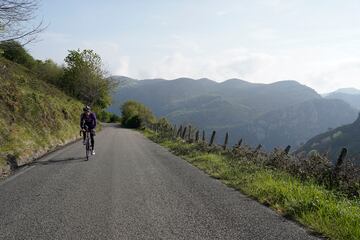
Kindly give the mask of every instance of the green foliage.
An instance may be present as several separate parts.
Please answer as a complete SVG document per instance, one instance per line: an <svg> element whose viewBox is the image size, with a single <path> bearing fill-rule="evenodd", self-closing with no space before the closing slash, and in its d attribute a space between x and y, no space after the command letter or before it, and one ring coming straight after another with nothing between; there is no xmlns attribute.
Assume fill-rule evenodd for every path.
<svg viewBox="0 0 360 240"><path fill-rule="evenodd" d="M165 131L171 129L172 127L169 121L164 117L163 117L159 119L156 124L158 128L165 130Z"/></svg>
<svg viewBox="0 0 360 240"><path fill-rule="evenodd" d="M111 113L110 118L110 122L113 123L120 123L121 121L121 119L117 114Z"/></svg>
<svg viewBox="0 0 360 240"><path fill-rule="evenodd" d="M141 128L143 123L139 115L135 115L131 116L131 117L127 119L123 125L124 127L136 129Z"/></svg>
<svg viewBox="0 0 360 240"><path fill-rule="evenodd" d="M293 176L288 173L278 169L257 164L257 160L249 159L250 154L245 154L241 158L230 155L220 151L212 153L208 153L203 143L187 143L179 139L161 138L162 134L151 131L147 129L143 132L147 137L168 148L177 155L182 157L192 164L208 173L210 175L221 180L228 185L239 190L248 195L252 196L262 203L268 205L283 215L293 218L316 231L332 239L360 239L360 198L349 199L334 191L329 190L311 180L303 180Z"/></svg>
<svg viewBox="0 0 360 240"><path fill-rule="evenodd" d="M33 58L21 44L15 41L3 41L5 42L0 42L0 49L3 51L2 56L9 60L22 65L30 69L34 67L36 63L35 59Z"/></svg>
<svg viewBox="0 0 360 240"><path fill-rule="evenodd" d="M149 125L149 124L153 124L157 121L151 110L142 104L138 102L134 101L126 101L121 107L121 111L122 115L121 122L124 127L133 128L138 128Z"/></svg>
<svg viewBox="0 0 360 240"><path fill-rule="evenodd" d="M97 119L102 122L111 123L115 123L120 122L120 117L117 115L113 113L109 112L105 110L101 110L96 113Z"/></svg>
<svg viewBox="0 0 360 240"><path fill-rule="evenodd" d="M64 70L64 76L62 80L61 86L63 90L70 95L77 98L87 105L98 107L102 109L107 107L111 102L110 90L113 88L115 83L105 77L105 73L102 67L101 57L92 50L70 50L68 55L65 59L66 66Z"/></svg>
<svg viewBox="0 0 360 240"><path fill-rule="evenodd" d="M64 72L63 68L59 66L53 61L50 59L48 59L44 61L37 60L36 64L33 69L34 73L41 79L46 81L57 86L61 86L61 80L63 76Z"/></svg>
<svg viewBox="0 0 360 240"><path fill-rule="evenodd" d="M35 74L31 73L28 69L0 57L0 65L5 67L0 68L0 90L1 88L0 100L0 165L5 164L4 157L8 154L19 155L20 159L25 159L30 157L37 153L43 152L58 145L63 144L70 139L74 139L78 136L79 118L83 104L66 95L55 87L37 78Z"/></svg>

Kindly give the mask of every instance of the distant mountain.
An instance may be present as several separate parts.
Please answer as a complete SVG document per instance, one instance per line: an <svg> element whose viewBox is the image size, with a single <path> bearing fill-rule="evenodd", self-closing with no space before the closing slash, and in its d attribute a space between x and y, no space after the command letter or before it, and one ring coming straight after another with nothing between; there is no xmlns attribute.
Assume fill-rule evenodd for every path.
<svg viewBox="0 0 360 240"><path fill-rule="evenodd" d="M315 135L328 129L352 122L357 117L357 112L347 104L340 100L323 99L316 91L295 81L288 80L269 84L257 84L238 79L231 79L221 83L206 79L195 80L188 78L181 78L173 80L154 79L144 80L137 80L121 77L117 77L120 83L120 87L113 97L114 102L109 110L119 114L121 104L130 99L139 101L150 107L157 116L165 116L177 124L191 124L209 130L217 130L220 135L230 130L231 143L235 143L238 137L244 137L246 142L253 144L261 143L268 148L290 144L295 146Z"/></svg>
<svg viewBox="0 0 360 240"><path fill-rule="evenodd" d="M355 88L341 88L337 90L333 93L337 93L352 94L360 94L360 90Z"/></svg>
<svg viewBox="0 0 360 240"><path fill-rule="evenodd" d="M321 153L328 153L333 162L336 160L342 148L344 147L348 148L348 154L349 158L353 160L356 164L360 164L360 113L358 119L354 123L342 126L332 130L326 132L316 136L310 139L305 145L300 148L297 152L309 152L312 150L316 150Z"/></svg>
<svg viewBox="0 0 360 240"><path fill-rule="evenodd" d="M325 97L325 98L332 99L340 99L348 103L355 108L359 110L360 110L360 90L352 88L347 88L343 89L340 89L334 92L326 94Z"/></svg>
<svg viewBox="0 0 360 240"><path fill-rule="evenodd" d="M352 119L352 120L356 118L356 114L347 103L340 100L334 99L329 100L323 99L313 99L281 109L269 112L261 116L249 124L229 129L228 131L238 136L243 136L244 138L249 144L254 145L261 143L269 150L269 147L290 145L294 147L299 146L302 144L308 139L321 132L326 131L334 126L339 126Z"/></svg>

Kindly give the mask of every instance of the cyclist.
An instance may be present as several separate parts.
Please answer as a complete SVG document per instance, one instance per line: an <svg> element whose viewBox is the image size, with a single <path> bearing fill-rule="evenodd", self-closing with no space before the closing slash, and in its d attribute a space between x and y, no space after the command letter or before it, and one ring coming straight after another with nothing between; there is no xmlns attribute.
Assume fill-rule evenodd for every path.
<svg viewBox="0 0 360 240"><path fill-rule="evenodd" d="M90 132L91 143L92 149L92 155L95 155L94 144L94 138L95 134L96 122L97 122L95 113L91 112L91 108L89 106L85 106L83 109L83 112L80 117L80 126L83 132L84 132L83 137L83 142L84 146L86 144L85 139L86 136L85 131L85 127L87 127Z"/></svg>

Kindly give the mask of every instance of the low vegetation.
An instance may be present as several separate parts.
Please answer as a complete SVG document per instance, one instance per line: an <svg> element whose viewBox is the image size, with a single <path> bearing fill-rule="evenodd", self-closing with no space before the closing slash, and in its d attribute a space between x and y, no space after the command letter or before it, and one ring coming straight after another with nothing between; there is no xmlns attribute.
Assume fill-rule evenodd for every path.
<svg viewBox="0 0 360 240"><path fill-rule="evenodd" d="M209 146L207 142L197 141L191 137L185 140L176 136L176 130L169 125L162 127L155 125L151 129L147 129L143 132L147 137L169 149L175 154L182 157L192 164L205 171L210 175L221 180L228 185L239 190L276 210L282 215L296 220L317 232L333 239L360 239L360 214L359 179L355 173L355 178L348 179L346 183L343 182L345 169L337 171L343 177L336 177L336 182L327 169L331 169L329 161L318 155L314 155L306 159L291 157L282 150L278 150L270 154L255 150L244 145L225 150L219 146ZM316 175L322 173L320 177Z"/></svg>
<svg viewBox="0 0 360 240"><path fill-rule="evenodd" d="M4 166L9 155L19 159L25 159L34 155L34 154L43 152L57 145L63 144L70 139L74 139L78 134L79 117L83 104L80 102L66 95L55 87L38 78L35 74L25 67L0 57L0 87L1 91L0 100L0 166Z"/></svg>

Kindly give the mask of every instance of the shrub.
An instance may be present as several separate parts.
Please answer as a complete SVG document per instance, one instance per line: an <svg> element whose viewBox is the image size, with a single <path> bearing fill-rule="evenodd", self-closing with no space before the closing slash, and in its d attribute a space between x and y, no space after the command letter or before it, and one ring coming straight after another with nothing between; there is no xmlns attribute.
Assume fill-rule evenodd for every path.
<svg viewBox="0 0 360 240"><path fill-rule="evenodd" d="M124 127L131 128L141 128L139 127L147 126L156 122L156 119L151 110L142 104L138 102L134 101L127 101L121 106L121 110L122 114L121 122Z"/></svg>
<svg viewBox="0 0 360 240"><path fill-rule="evenodd" d="M0 47L2 54L3 57L11 61L22 65L30 69L34 67L36 63L35 59L33 58L21 44L15 41L3 41L5 42L0 42Z"/></svg>

